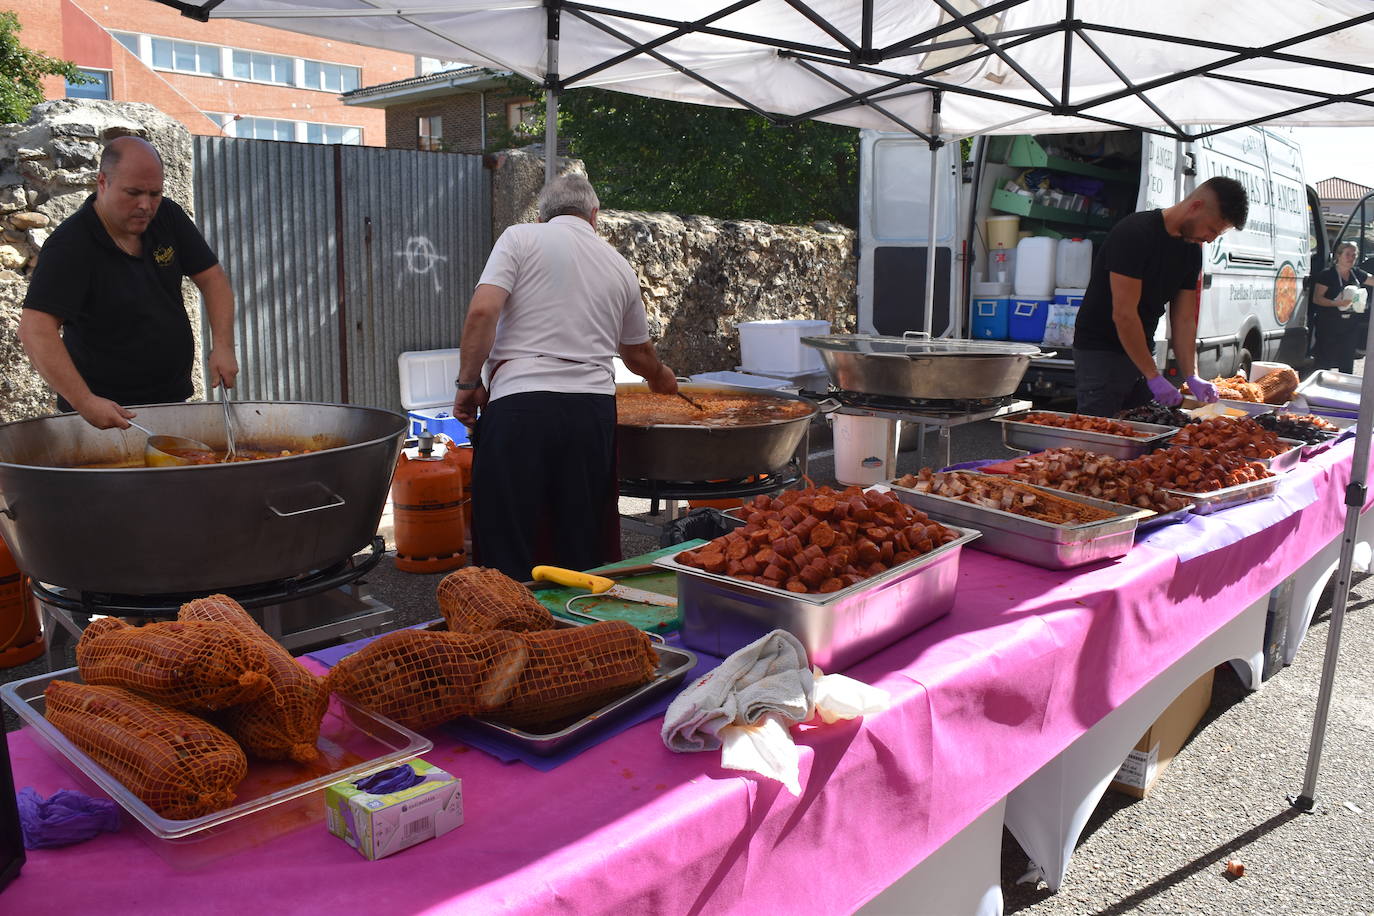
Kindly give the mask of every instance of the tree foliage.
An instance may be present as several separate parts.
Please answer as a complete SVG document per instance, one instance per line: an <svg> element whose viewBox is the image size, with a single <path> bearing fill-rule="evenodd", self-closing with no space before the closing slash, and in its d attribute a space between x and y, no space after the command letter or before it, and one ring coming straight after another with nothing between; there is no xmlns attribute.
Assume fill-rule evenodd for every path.
<svg viewBox="0 0 1374 916"><path fill-rule="evenodd" d="M20 41L18 33L22 27L16 13L4 10L0 15L0 123L12 123L26 121L33 106L45 100L41 80L47 76L61 76L72 82L88 82L87 78L80 74L74 64L25 47Z"/></svg>
<svg viewBox="0 0 1374 916"><path fill-rule="evenodd" d="M857 218L858 130L814 121L781 127L747 111L677 103L597 89L574 89L560 95L559 132L567 138L572 154L584 160L604 206L610 208L706 215L726 219L751 218L782 224L798 224L828 220L854 226ZM526 83L532 97L543 99L537 87Z"/></svg>

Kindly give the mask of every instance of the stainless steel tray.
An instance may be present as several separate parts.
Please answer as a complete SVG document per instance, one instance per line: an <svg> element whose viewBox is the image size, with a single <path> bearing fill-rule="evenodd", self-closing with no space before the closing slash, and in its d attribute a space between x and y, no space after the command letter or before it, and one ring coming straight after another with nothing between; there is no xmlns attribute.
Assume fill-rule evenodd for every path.
<svg viewBox="0 0 1374 916"><path fill-rule="evenodd" d="M1306 443L1301 441L1287 438L1280 438L1280 442L1287 444L1289 448L1278 455L1265 459L1254 459L1264 464L1274 473L1278 474L1288 470L1300 463L1306 452Z"/></svg>
<svg viewBox="0 0 1374 916"><path fill-rule="evenodd" d="M953 604L962 547L981 535L978 531L947 525L960 533L956 540L840 591L826 594L798 594L679 564L674 556L655 559L655 564L678 572L677 591L682 617L682 639L687 646L723 657L776 629L787 629L801 641L811 662L826 671L840 671L946 614Z"/></svg>
<svg viewBox="0 0 1374 916"><path fill-rule="evenodd" d="M1253 481L1206 493L1199 493L1177 490L1167 490L1163 491L1190 500L1194 503L1193 513L1200 515L1206 515L1271 496L1277 491L1278 477L1271 477L1257 481Z"/></svg>
<svg viewBox="0 0 1374 916"><path fill-rule="evenodd" d="M1066 569L1126 555L1132 546L1138 521L1154 514L1151 510L1135 509L1121 504L1029 484L1023 484L1056 497L1111 512L1113 517L1102 521L1070 526L1056 524L943 496L889 484L902 501L919 509L938 521L970 526L980 531L983 536L972 544L974 548L1049 569Z"/></svg>
<svg viewBox="0 0 1374 916"><path fill-rule="evenodd" d="M166 859L179 867L192 867L267 841L278 835L319 820L323 815L322 791L334 783L413 759L434 747L428 738L334 695L322 723L319 746L323 756L319 766L303 767L293 763L250 759L247 778L236 788L236 804L195 819L168 819L156 813L46 719L44 690L54 679L83 683L75 667L0 685L0 698L18 714L39 744L78 780L116 801L142 829L139 835Z"/></svg>
<svg viewBox="0 0 1374 916"><path fill-rule="evenodd" d="M1323 369L1313 373L1301 382L1295 393L1295 400L1300 397L1311 407L1335 408L1351 412L1357 412L1360 404L1363 377L1327 369Z"/></svg>
<svg viewBox="0 0 1374 916"><path fill-rule="evenodd" d="M1140 520L1136 529L1137 536L1144 532L1186 519L1190 515L1194 513L1195 504L1190 501L1180 508L1164 513L1156 512Z"/></svg>
<svg viewBox="0 0 1374 916"><path fill-rule="evenodd" d="M552 755L567 745L599 730L678 685L697 663L697 656L688 650L667 645L653 634L648 634L653 640L653 648L658 657L658 664L653 678L648 682L571 723L548 733L532 732L478 717L471 717L460 720L466 727L489 733L540 756ZM559 628L586 625L575 621L559 620ZM589 624L596 618L586 618Z"/></svg>
<svg viewBox="0 0 1374 916"><path fill-rule="evenodd" d="M1030 451L1061 447L1076 447L1100 454L1123 459L1135 458L1152 450L1178 431L1176 427L1125 420L1118 421L1149 435L1141 439L1091 431L1050 426L1025 422L1022 418L1031 413L1068 417L1073 414L1052 411L1032 410L993 419L1002 424L1004 444L1009 448Z"/></svg>

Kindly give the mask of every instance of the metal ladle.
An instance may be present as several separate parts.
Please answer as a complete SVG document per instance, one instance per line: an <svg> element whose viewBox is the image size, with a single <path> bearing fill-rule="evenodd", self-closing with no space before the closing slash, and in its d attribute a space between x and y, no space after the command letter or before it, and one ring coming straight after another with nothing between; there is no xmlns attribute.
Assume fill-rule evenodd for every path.
<svg viewBox="0 0 1374 916"><path fill-rule="evenodd" d="M223 460L227 462L234 460L236 453L235 433L229 403L227 386L220 385L220 400L223 408L227 447L225 456Z"/></svg>
<svg viewBox="0 0 1374 916"><path fill-rule="evenodd" d="M189 459L173 454L168 450L198 450L213 454L213 450L203 442L185 437L158 435L152 433L148 428L129 420L131 426L145 433L148 437L145 443L144 459L146 467L164 467L187 466L196 463Z"/></svg>

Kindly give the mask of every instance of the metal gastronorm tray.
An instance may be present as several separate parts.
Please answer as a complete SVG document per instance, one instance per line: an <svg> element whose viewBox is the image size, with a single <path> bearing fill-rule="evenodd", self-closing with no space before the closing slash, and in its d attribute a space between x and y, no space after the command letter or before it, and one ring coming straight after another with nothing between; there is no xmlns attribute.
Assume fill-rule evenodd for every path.
<svg viewBox="0 0 1374 916"><path fill-rule="evenodd" d="M653 637L653 648L658 657L658 664L653 679L586 715L553 731L545 733L532 732L479 717L472 717L461 720L465 726L490 733L541 756L552 755L568 744L596 731L679 684L697 663L697 655L684 649L668 645ZM575 621L558 620L559 628L586 625Z"/></svg>
<svg viewBox="0 0 1374 916"><path fill-rule="evenodd" d="M1210 514L1274 495L1278 484L1277 476L1256 481L1252 481L1215 491L1200 493L1170 489L1165 492L1190 500L1194 503L1194 513L1200 515Z"/></svg>
<svg viewBox="0 0 1374 916"><path fill-rule="evenodd" d="M1022 418L1032 413L1068 417L1073 414L1040 410L1032 410L993 419L1002 424L1004 444L1010 448L1031 451L1061 447L1074 447L1100 454L1123 459L1134 458L1151 451L1163 441L1177 432L1176 427L1125 420L1116 420L1149 435L1141 439L1092 431L1050 426L1025 422Z"/></svg>
<svg viewBox="0 0 1374 916"><path fill-rule="evenodd" d="M955 540L847 588L828 594L800 594L698 569L676 562L676 555L655 560L655 564L678 572L677 592L683 620L682 635L685 645L723 657L778 628L788 630L801 641L811 662L826 671L840 671L944 615L951 608L957 586L959 558L963 546L981 535L978 531L947 525L960 534Z"/></svg>
<svg viewBox="0 0 1374 916"><path fill-rule="evenodd" d="M158 842L153 847L175 864L184 865L229 853L322 817L323 802L311 796L340 781L410 760L433 748L430 739L334 695L322 723L319 747L329 769L250 759L248 777L236 788L237 804L195 819L177 820L162 817L124 787L122 783L77 746L45 718L45 688L55 679L84 683L76 667L0 685L0 696L20 717L38 740L60 764L113 799ZM280 811L295 801L309 805L305 811L287 815Z"/></svg>
<svg viewBox="0 0 1374 916"><path fill-rule="evenodd" d="M974 548L1049 569L1065 569L1123 556L1131 550L1138 521L1154 514L1151 510L1135 509L1121 504L1029 484L1015 482L1050 495L1111 512L1113 517L1101 521L1075 525L1062 525L889 483L902 501L924 512L938 521L966 525L981 531L982 537L972 544ZM1006 478L993 478L1007 484Z"/></svg>
<svg viewBox="0 0 1374 916"><path fill-rule="evenodd" d="M1338 372L1334 370L1324 369L1314 372L1301 382L1295 393L1295 398L1302 397L1310 407L1336 408L1353 412L1358 411L1361 398L1362 380L1360 376Z"/></svg>

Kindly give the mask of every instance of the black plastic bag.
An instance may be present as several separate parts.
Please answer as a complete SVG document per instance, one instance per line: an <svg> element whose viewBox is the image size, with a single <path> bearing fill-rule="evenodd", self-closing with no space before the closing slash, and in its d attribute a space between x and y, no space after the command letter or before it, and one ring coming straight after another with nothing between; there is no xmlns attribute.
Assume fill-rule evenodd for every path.
<svg viewBox="0 0 1374 916"><path fill-rule="evenodd" d="M664 526L660 540L660 547L669 547L697 538L708 540L721 536L739 527L739 523L727 516L720 510L713 508L698 508Z"/></svg>

